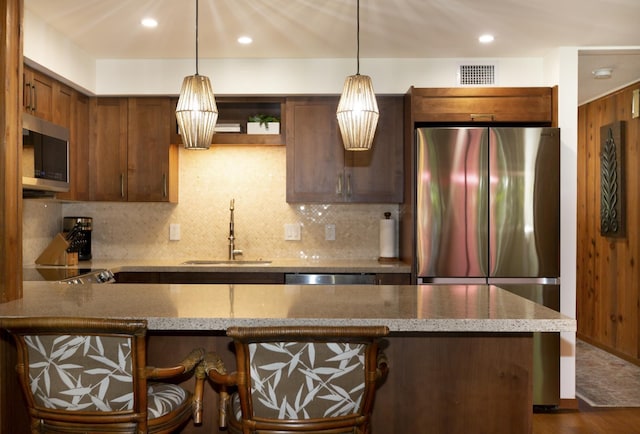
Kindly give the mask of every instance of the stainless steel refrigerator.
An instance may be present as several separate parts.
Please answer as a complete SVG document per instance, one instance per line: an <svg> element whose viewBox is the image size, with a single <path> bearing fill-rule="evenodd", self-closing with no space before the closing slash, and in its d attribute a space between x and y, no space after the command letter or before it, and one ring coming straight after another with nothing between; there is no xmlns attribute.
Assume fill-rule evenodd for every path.
<svg viewBox="0 0 640 434"><path fill-rule="evenodd" d="M488 128L484 127L438 127L416 129L416 176L416 255L418 283L486 283L493 284L559 311L560 295L560 232L559 189L560 185L559 160L560 150L559 129L543 127ZM559 333L535 333L534 338L534 406L552 407L559 405Z"/></svg>

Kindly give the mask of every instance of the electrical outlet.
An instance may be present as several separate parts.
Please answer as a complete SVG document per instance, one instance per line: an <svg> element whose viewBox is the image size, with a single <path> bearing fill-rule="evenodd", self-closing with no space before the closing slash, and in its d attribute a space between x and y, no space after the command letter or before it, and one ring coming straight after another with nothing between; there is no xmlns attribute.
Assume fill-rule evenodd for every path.
<svg viewBox="0 0 640 434"><path fill-rule="evenodd" d="M293 223L291 224L284 224L284 239L287 240L295 240L293 241L301 240L301 227L299 223Z"/></svg>
<svg viewBox="0 0 640 434"><path fill-rule="evenodd" d="M169 240L174 241L180 240L181 235L180 232L180 224L170 224L169 233Z"/></svg>
<svg viewBox="0 0 640 434"><path fill-rule="evenodd" d="M335 224L326 224L325 227L325 240L330 241L335 241L336 237L336 228Z"/></svg>

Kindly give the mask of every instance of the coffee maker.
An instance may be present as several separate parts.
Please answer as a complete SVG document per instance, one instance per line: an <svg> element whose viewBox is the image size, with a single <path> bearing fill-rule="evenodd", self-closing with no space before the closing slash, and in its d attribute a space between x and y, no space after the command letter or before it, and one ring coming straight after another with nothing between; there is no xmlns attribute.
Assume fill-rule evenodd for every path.
<svg viewBox="0 0 640 434"><path fill-rule="evenodd" d="M92 256L91 251L91 243L92 221L92 217L63 217L63 235L70 241L71 245L70 247L78 252L78 260L82 261L91 260Z"/></svg>

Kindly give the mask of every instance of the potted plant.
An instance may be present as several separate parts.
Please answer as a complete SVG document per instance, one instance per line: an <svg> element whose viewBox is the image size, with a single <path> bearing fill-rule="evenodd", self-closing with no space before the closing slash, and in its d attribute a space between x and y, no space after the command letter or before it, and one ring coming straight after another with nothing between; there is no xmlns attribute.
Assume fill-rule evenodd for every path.
<svg viewBox="0 0 640 434"><path fill-rule="evenodd" d="M280 119L275 116L263 114L256 114L248 118L247 127L247 134L280 134Z"/></svg>

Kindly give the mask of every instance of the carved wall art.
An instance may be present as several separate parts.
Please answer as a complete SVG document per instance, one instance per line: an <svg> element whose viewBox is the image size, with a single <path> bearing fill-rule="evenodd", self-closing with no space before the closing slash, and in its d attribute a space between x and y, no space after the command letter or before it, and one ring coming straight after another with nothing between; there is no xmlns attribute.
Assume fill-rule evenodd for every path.
<svg viewBox="0 0 640 434"><path fill-rule="evenodd" d="M600 231L602 236L609 237L624 237L626 232L625 223L625 200L624 177L624 121L620 121L600 127L600 170L601 192Z"/></svg>

